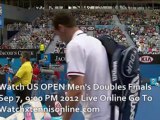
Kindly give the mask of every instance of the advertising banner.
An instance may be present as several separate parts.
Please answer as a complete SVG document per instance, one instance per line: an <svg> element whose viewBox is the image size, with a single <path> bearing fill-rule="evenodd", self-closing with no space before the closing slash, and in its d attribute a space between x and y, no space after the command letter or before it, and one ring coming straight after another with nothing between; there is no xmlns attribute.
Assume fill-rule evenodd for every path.
<svg viewBox="0 0 160 120"><path fill-rule="evenodd" d="M10 58L15 58L20 57L21 53L24 51L30 52L31 57L36 57L36 53L38 52L38 49L0 49L0 57L3 58L9 57Z"/></svg>
<svg viewBox="0 0 160 120"><path fill-rule="evenodd" d="M139 58L140 64L160 64L160 55L155 55L151 54L150 56L150 54L146 54L146 56L144 53L143 55L139 55Z"/></svg>
<svg viewBox="0 0 160 120"><path fill-rule="evenodd" d="M65 54L53 54L51 60L53 64L57 62L61 62L59 63L64 64L66 63L65 59L66 61L65 56Z"/></svg>

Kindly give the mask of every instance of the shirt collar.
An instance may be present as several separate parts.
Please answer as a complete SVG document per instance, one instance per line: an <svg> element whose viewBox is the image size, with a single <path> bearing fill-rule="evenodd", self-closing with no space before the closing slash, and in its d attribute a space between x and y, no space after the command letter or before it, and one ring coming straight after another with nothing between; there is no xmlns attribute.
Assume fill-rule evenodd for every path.
<svg viewBox="0 0 160 120"><path fill-rule="evenodd" d="M26 61L22 64L26 64L31 62L30 61Z"/></svg>
<svg viewBox="0 0 160 120"><path fill-rule="evenodd" d="M73 39L79 34L84 32L81 30L77 30L73 35L72 39Z"/></svg>

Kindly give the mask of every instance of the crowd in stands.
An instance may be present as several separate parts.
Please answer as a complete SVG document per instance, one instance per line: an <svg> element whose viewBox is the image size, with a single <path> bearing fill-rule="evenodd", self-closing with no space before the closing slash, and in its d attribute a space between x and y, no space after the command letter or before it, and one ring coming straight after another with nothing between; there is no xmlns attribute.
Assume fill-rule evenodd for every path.
<svg viewBox="0 0 160 120"><path fill-rule="evenodd" d="M158 25L160 24L160 20L159 13L155 12L149 13L147 14L146 12L142 11L127 11L125 12L118 12L117 15L118 16L121 23L127 25Z"/></svg>
<svg viewBox="0 0 160 120"><path fill-rule="evenodd" d="M128 46L128 44L126 36L124 35L122 30L118 27L115 27L111 29L104 28L102 29L96 29L95 36L97 37L104 34L111 36L116 42L117 40L117 42L122 44Z"/></svg>
<svg viewBox="0 0 160 120"><path fill-rule="evenodd" d="M11 49L9 48L16 49L39 49L39 46L42 41L45 45L45 49L53 39L54 35L54 32L52 28L52 20L46 15L42 15L42 16L37 18L37 19L32 22L34 23L27 23L21 28L20 32L13 37L11 41L6 44L5 42L1 47L3 49ZM12 24L12 26L11 28L17 27L17 24ZM9 26L11 26L10 24ZM19 24L18 25L19 27Z"/></svg>
<svg viewBox="0 0 160 120"><path fill-rule="evenodd" d="M130 36L133 41L136 45L138 49L139 53L148 54L160 54L160 36L159 31L160 19L159 14L160 16L160 12L151 12L146 13L143 11L138 11L140 12L134 11L130 12L119 12L118 15L119 19L121 23L126 25L126 30Z"/></svg>
<svg viewBox="0 0 160 120"><path fill-rule="evenodd" d="M52 15L54 15L50 13L52 12L46 12L40 17L39 17L34 21L33 22L33 28L52 28L53 27L52 22Z"/></svg>
<svg viewBox="0 0 160 120"><path fill-rule="evenodd" d="M20 23L7 24L7 31L19 31L22 27L24 24L23 24L19 22Z"/></svg>
<svg viewBox="0 0 160 120"><path fill-rule="evenodd" d="M51 39L52 41L54 36L54 32L52 29L53 27L52 22L52 18L54 15L54 11L46 11L48 12L44 12L44 14L40 17L39 17L31 23L26 23L21 31L21 32L14 36L11 42L11 43L3 45L1 48L8 49L12 48L15 49L35 49L39 47L39 43L43 41L44 42L46 47L50 43ZM108 25L112 24L112 14L108 12L102 11L72 11L73 15L76 17L76 21L78 25ZM8 25L8 30L16 30L20 28L21 23L14 23L16 24ZM58 51L62 53L63 49L61 48L56 47L55 50L55 51L59 52ZM63 46L64 45L60 43L56 43L59 44L61 46ZM86 30L85 32L87 32ZM57 44L56 46L58 46Z"/></svg>
<svg viewBox="0 0 160 120"><path fill-rule="evenodd" d="M160 53L159 48L160 50L160 36L159 32L160 20L160 12L149 12L147 13L143 11L127 11L125 12L121 11L117 11L116 13L119 20L122 25L125 25L127 33L129 34L131 38L137 46L140 53L151 54L158 54ZM14 26L8 25L8 29L11 30L15 30L19 29L23 24L23 29L18 34L13 37L12 42L5 42L1 47L1 48L6 49L11 49L9 48L18 49L38 49L41 42L45 44L46 48L53 39L54 41L54 35L52 19L54 16L55 11L53 10L48 10L50 11L45 11L43 15L35 20L31 23L22 24L20 23L16 23L12 25ZM113 13L108 11L100 10L73 10L72 13L76 18L77 25L78 25L82 26L82 30L86 33L88 33L88 28L83 26L85 26L106 25L110 25L114 27L112 29L107 27L98 28L94 27L93 34L96 37L100 35L105 34L109 35L113 38L118 42L127 46L128 46L128 42L123 30L119 26L115 26L113 18ZM65 49L65 44L60 42L58 42L57 44L56 42L55 52L58 53L64 53Z"/></svg>
<svg viewBox="0 0 160 120"><path fill-rule="evenodd" d="M65 43L58 41L56 41L56 45L54 51L54 53L63 54L65 53L66 46Z"/></svg>
<svg viewBox="0 0 160 120"><path fill-rule="evenodd" d="M99 11L74 11L72 12L76 19L77 25L109 25L113 24L112 18L112 14L111 12Z"/></svg>
<svg viewBox="0 0 160 120"><path fill-rule="evenodd" d="M0 44L0 49L11 49L11 46L10 46L8 41L5 41L1 46Z"/></svg>
<svg viewBox="0 0 160 120"><path fill-rule="evenodd" d="M14 74L14 72L10 65L11 64L5 64L3 67L2 64L0 64L0 73L9 73Z"/></svg>
<svg viewBox="0 0 160 120"><path fill-rule="evenodd" d="M132 39L134 41L138 48L138 50L140 53L149 54L160 54L160 36L156 30L157 29L153 26L129 26L128 29L129 32L128 32Z"/></svg>

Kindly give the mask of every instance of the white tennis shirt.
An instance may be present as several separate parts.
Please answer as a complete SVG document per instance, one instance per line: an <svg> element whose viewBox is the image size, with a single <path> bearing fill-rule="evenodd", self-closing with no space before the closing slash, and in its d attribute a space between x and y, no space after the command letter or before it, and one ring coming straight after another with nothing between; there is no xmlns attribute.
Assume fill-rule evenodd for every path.
<svg viewBox="0 0 160 120"><path fill-rule="evenodd" d="M74 34L71 41L67 44L66 53L66 59L68 68L67 69L67 75L73 75L84 76L85 78L84 82L89 86L90 86L91 90L84 90L84 92L83 96L96 97L99 99L96 101L92 100L85 101L81 101L82 107L83 107L82 111L84 114L85 120L110 120L110 102L99 100L101 95L108 96L112 95L110 90L95 90L93 86L94 86L94 84L102 85L103 86L111 84L111 77L110 77L108 61L106 51L104 47L99 40L84 33L80 30L79 30L74 33ZM86 107L87 108L98 108L100 110L97 112L93 112L87 111Z"/></svg>

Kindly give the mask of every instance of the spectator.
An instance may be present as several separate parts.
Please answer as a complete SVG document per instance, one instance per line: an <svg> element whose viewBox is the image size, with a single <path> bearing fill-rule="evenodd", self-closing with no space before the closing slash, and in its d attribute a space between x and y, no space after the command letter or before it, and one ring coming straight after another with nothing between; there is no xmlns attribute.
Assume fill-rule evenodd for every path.
<svg viewBox="0 0 160 120"><path fill-rule="evenodd" d="M38 83L38 82L40 79L40 70L38 64L34 63L33 66L33 75L32 82L34 83Z"/></svg>
<svg viewBox="0 0 160 120"><path fill-rule="evenodd" d="M43 54L45 50L45 46L43 41L42 41L39 48L40 53Z"/></svg>
<svg viewBox="0 0 160 120"><path fill-rule="evenodd" d="M20 88L18 89L17 89L14 91L17 97L16 96L17 101L16 99L18 107L21 107L19 106L28 99L25 97L30 97L31 95L31 91L27 89L27 86L31 84L32 74L33 76L33 71L30 61L30 53L27 52L23 52L21 55L21 59L20 57L22 65L21 66L15 75L12 80L12 84L13 84L18 87ZM22 86L24 87L21 87Z"/></svg>
<svg viewBox="0 0 160 120"><path fill-rule="evenodd" d="M58 71L54 71L54 75L55 75L57 80L60 80L60 72ZM60 68L61 63L60 62L56 62L56 66L57 64Z"/></svg>

